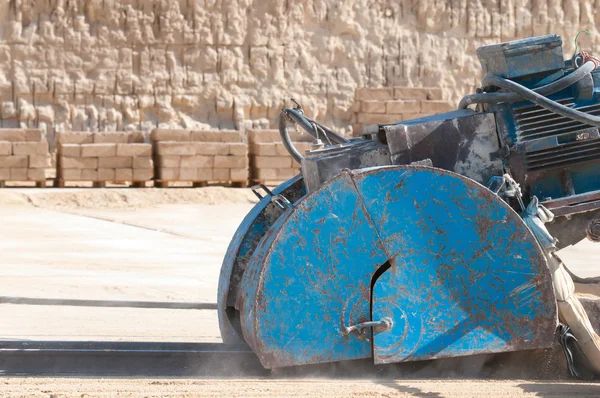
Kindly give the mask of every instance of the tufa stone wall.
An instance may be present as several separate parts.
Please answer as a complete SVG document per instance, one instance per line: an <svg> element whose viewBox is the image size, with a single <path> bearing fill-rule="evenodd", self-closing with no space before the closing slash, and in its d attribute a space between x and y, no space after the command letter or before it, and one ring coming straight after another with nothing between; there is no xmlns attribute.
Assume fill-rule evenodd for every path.
<svg viewBox="0 0 600 398"><path fill-rule="evenodd" d="M0 127L41 127L53 146L56 131L80 131L149 130L155 127L240 129L273 127L280 108L291 96L301 101L310 115L350 134L355 90L361 87L426 86L434 85L443 89L444 99L455 103L462 94L473 92L482 73L474 52L479 46L528 36L555 33L563 35L567 51L573 51L572 40L578 30L589 29L598 41L596 25L600 18L593 0L568 1L532 0L295 0L2 0L0 6ZM595 50L589 38L581 37L585 50Z"/></svg>

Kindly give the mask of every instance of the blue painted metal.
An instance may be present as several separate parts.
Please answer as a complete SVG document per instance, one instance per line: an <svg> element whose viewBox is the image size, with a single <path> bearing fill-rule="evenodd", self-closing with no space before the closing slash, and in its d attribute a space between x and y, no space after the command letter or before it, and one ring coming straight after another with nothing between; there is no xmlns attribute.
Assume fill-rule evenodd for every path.
<svg viewBox="0 0 600 398"><path fill-rule="evenodd" d="M256 249L243 276L240 312L244 337L265 367L269 368L367 358L371 356L370 342L343 335L345 326L370 321L370 288L371 278L381 264L387 261L385 253L379 248L378 237L359 199L350 174L346 170L317 190L308 195L275 223Z"/></svg>
<svg viewBox="0 0 600 398"><path fill-rule="evenodd" d="M271 204L271 197L265 197L257 203L244 219L236 231L228 247L221 269L218 287L218 314L220 331L224 343L232 344L245 343L239 331L232 324L232 317L237 317L235 306L238 288L247 263L259 242L274 222L281 216L281 212L277 205ZM304 196L306 192L304 187L302 175L298 175L276 187L273 191L273 195L282 195L293 202Z"/></svg>
<svg viewBox="0 0 600 398"><path fill-rule="evenodd" d="M562 50L562 40L560 36L556 35L548 35L546 36L534 37L491 45L481 47L477 49L477 55L480 60L484 75L492 74L511 79L534 75L543 75L539 78L531 80L537 82L550 73L564 69L564 62Z"/></svg>
<svg viewBox="0 0 600 398"><path fill-rule="evenodd" d="M556 312L551 279L539 247L519 216L492 192L471 180L446 171L426 167L402 166L345 171L298 202L278 219L259 243L244 272L238 304L244 338L267 368L365 358L372 356L369 334L346 333L351 325L391 318L392 330L375 329L374 346L376 363L546 347L552 342L556 323ZM373 279L388 266L375 283L375 292L371 291ZM371 315L371 293L375 296Z"/></svg>
<svg viewBox="0 0 600 398"><path fill-rule="evenodd" d="M555 299L550 274L540 247L518 214L489 190L465 177L440 170L417 168L396 168L389 170L375 170L358 174L355 178L357 187L389 257L391 266L375 283L373 291L373 319L391 318L394 322L392 330L374 335L374 363L385 363L547 347L552 344L557 323Z"/></svg>

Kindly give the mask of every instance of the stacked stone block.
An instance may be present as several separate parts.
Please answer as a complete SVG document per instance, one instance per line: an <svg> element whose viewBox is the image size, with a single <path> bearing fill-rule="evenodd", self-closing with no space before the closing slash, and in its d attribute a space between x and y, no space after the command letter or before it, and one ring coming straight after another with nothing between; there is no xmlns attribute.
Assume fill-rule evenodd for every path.
<svg viewBox="0 0 600 398"><path fill-rule="evenodd" d="M48 143L43 137L40 129L0 129L0 186L3 187L6 181L35 181L37 186L44 186L46 179L46 170L50 163L50 157Z"/></svg>
<svg viewBox="0 0 600 398"><path fill-rule="evenodd" d="M92 181L95 186L104 186L106 182L132 182L137 186L145 186L145 182L152 179L154 173L152 155L152 145L145 142L145 135L139 132L61 132L57 134L57 147L58 151L57 164L58 186L70 181Z"/></svg>
<svg viewBox="0 0 600 398"><path fill-rule="evenodd" d="M348 132L351 123L353 96L357 83L368 87L441 85L446 97L456 102L479 87L482 76L476 50L479 46L538 35L557 33L563 36L565 54L573 53L576 33L585 28L591 35L579 35L579 47L597 55L600 27L597 1L463 1L449 0L410 2L371 0L345 0L342 11L336 11L343 2L302 0L291 2L271 1L111 0L4 0L0 2L0 110L3 126L44 127L52 144L55 131L152 129L157 126L182 126L198 128L274 127L281 107L290 105L291 93L304 105L310 115L331 127Z"/></svg>
<svg viewBox="0 0 600 398"><path fill-rule="evenodd" d="M299 174L300 165L293 159L284 146L281 140L280 134L278 130L248 130L248 138L250 145L250 154L251 180L255 182L274 184L279 183ZM300 153L303 153L311 148L311 142L312 138L307 134L291 133L291 138L294 145Z"/></svg>
<svg viewBox="0 0 600 398"><path fill-rule="evenodd" d="M208 182L231 183L235 186L246 186L248 179L248 144L242 141L242 137L239 131L231 130L195 130L173 129L155 129L151 136L156 164L156 174L159 186L168 187L170 182L190 182L195 186L205 186Z"/></svg>
<svg viewBox="0 0 600 398"><path fill-rule="evenodd" d="M353 135L360 135L364 130L364 126L368 124L385 124L414 119L450 111L455 109L450 102L442 99L442 89L431 87L387 87L383 88L361 88L356 91L355 102L353 106Z"/></svg>

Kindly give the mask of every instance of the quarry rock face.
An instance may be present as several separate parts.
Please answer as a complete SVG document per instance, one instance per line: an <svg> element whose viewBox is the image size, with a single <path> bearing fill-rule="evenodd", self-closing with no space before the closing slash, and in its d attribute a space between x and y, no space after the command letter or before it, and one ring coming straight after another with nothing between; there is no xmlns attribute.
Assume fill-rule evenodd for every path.
<svg viewBox="0 0 600 398"><path fill-rule="evenodd" d="M309 115L332 125L349 135L351 130L355 90L362 87L435 86L443 89L443 99L456 103L460 96L474 91L481 77L480 66L474 51L480 46L535 35L554 33L562 35L568 51L572 51L575 33L584 28L596 33L597 15L592 0L559 2L543 0L409 0L399 1L351 0L260 0L7 0L0 3L0 127L22 127L41 128L53 146L56 131L150 130L155 127L242 129L273 127L279 110L292 97L300 101ZM594 50L593 39L582 36L581 42L587 50Z"/></svg>

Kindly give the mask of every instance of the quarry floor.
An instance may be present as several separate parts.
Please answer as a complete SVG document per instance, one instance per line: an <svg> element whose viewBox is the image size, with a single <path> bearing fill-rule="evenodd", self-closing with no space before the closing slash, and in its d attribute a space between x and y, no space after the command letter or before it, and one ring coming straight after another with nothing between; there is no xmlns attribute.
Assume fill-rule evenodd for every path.
<svg viewBox="0 0 600 398"><path fill-rule="evenodd" d="M59 299L120 300L166 302L215 302L220 265L228 244L239 223L255 201L249 189L204 188L200 189L137 190L133 189L0 189L0 296L40 299L50 305L24 305L0 304L0 339L58 340L111 340L220 342L216 312L211 310L115 308L80 307L57 305ZM107 396L117 389L123 396L309 396L434 396L552 396L600 396L600 385L559 383L555 384L511 381L350 381L252 380L220 382L216 380L81 379L1 378L0 396ZM591 243L583 242L563 252L562 257L574 272L582 277L599 275L600 251Z"/></svg>

